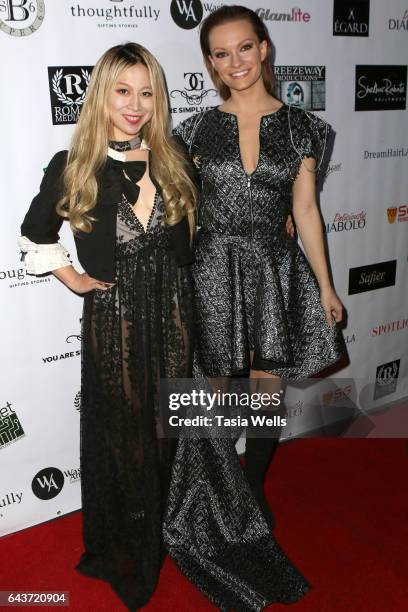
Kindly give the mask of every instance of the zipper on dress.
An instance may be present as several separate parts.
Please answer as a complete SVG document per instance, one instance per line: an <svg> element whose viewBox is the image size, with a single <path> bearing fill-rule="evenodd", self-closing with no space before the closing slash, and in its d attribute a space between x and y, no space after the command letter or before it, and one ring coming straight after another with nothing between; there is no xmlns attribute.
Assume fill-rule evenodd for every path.
<svg viewBox="0 0 408 612"><path fill-rule="evenodd" d="M252 199L251 179L251 175L247 175L247 184L249 196L250 209L251 223L251 237L253 240L254 231L254 227Z"/></svg>

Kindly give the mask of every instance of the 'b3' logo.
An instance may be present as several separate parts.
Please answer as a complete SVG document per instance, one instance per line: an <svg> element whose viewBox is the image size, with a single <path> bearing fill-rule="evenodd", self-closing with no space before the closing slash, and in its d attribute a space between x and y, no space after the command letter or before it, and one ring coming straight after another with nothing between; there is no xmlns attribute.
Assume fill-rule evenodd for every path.
<svg viewBox="0 0 408 612"><path fill-rule="evenodd" d="M41 25L45 16L45 5L44 0L0 0L0 30L10 35L17 36L26 36L35 32Z"/></svg>
<svg viewBox="0 0 408 612"><path fill-rule="evenodd" d="M172 0L170 10L171 15L175 23L180 27L184 29L192 29L199 25L203 16L203 8L201 0Z"/></svg>

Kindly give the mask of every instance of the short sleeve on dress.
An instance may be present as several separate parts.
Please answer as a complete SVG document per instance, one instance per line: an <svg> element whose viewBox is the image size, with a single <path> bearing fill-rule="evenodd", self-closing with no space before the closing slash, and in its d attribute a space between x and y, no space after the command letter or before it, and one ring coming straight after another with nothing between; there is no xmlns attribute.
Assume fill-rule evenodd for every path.
<svg viewBox="0 0 408 612"><path fill-rule="evenodd" d="M190 177L200 192L201 185L201 181L199 173L195 164L195 156L197 152L199 144L198 135L198 127L205 113L198 113L181 122L177 127L173 129L173 138L177 143L188 161L186 169Z"/></svg>
<svg viewBox="0 0 408 612"><path fill-rule="evenodd" d="M198 127L205 113L197 113L184 120L173 129L173 134L177 140L181 140L186 148L190 157L191 157L193 151L193 147L195 143L195 139Z"/></svg>
<svg viewBox="0 0 408 612"><path fill-rule="evenodd" d="M292 145L301 160L308 157L316 159L316 173L320 170L325 154L330 133L332 128L327 122L313 113L296 108L289 107L289 128Z"/></svg>

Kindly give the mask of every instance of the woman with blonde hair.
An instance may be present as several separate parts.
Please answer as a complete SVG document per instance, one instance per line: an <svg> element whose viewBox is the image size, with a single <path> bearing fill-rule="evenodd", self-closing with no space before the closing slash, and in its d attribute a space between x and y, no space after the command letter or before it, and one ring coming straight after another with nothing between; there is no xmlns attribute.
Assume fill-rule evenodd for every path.
<svg viewBox="0 0 408 612"><path fill-rule="evenodd" d="M159 435L158 386L160 378L190 376L191 350L192 297L188 264L191 260L190 238L192 234L196 194L183 155L171 137L164 78L157 60L141 45L130 43L110 48L96 64L69 151L61 151L52 158L44 175L39 193L34 199L21 227L20 247L24 254L27 272L33 274L51 272L74 292L85 295L82 328L82 390L80 456L81 462L84 553L77 568L81 573L108 581L128 608L134 610L146 604L155 589L163 557L162 523L169 485L175 442ZM64 217L70 223L83 273L75 270L58 236Z"/></svg>

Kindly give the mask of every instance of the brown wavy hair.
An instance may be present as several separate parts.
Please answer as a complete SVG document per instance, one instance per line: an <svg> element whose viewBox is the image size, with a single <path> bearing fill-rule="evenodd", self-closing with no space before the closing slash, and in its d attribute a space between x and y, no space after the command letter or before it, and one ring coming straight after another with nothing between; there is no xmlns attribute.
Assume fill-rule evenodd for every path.
<svg viewBox="0 0 408 612"><path fill-rule="evenodd" d="M201 24L200 29L200 44L206 67L219 93L223 100L227 100L231 95L229 87L225 85L212 65L209 59L211 52L209 44L209 37L211 32L214 27L233 21L242 20L248 21L251 25L260 43L266 40L267 46L267 51L266 56L262 64L262 77L266 90L270 95L274 95L274 78L272 68L273 46L267 28L259 16L253 11L246 7L238 5L232 5L230 6L223 6L208 15Z"/></svg>
<svg viewBox="0 0 408 612"><path fill-rule="evenodd" d="M123 70L136 64L142 64L148 69L153 93L154 109L152 118L143 128L143 136L152 153L151 160L152 173L161 187L166 209L166 223L173 225L187 215L192 235L194 226L194 211L197 198L195 186L188 172L188 163L184 154L171 136L168 99L163 72L156 58L144 47L133 42L109 48L99 60L94 68L79 119L74 132L64 174L64 195L57 205L57 213L68 219L73 232L91 232L94 219L90 214L96 203L98 189L96 174L106 161L111 124L107 107L107 98L119 75Z"/></svg>

